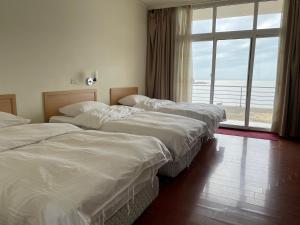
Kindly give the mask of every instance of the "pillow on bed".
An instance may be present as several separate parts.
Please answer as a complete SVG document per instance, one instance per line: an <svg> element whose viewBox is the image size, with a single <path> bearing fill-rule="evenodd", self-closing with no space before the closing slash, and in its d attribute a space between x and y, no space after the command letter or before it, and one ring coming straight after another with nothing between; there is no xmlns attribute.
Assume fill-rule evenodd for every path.
<svg viewBox="0 0 300 225"><path fill-rule="evenodd" d="M142 95L131 95L127 96L123 98L121 98L118 102L123 105L129 106L133 106L141 102L143 102L147 100L150 100L150 98Z"/></svg>
<svg viewBox="0 0 300 225"><path fill-rule="evenodd" d="M63 114L71 117L75 117L80 114L91 110L93 109L97 109L101 110L101 109L109 107L109 106L103 103L95 101L84 101L86 102L82 102L73 104L63 107L59 109L59 112Z"/></svg>
<svg viewBox="0 0 300 225"><path fill-rule="evenodd" d="M31 120L16 116L8 113L2 112L0 112L0 128L5 127L19 125L27 124L31 122Z"/></svg>
<svg viewBox="0 0 300 225"><path fill-rule="evenodd" d="M109 118L104 111L98 110L90 110L90 111L83 113L80 114L74 118L73 119L73 124L77 126L82 127L86 129L93 129L97 130L101 128L105 119L109 119Z"/></svg>

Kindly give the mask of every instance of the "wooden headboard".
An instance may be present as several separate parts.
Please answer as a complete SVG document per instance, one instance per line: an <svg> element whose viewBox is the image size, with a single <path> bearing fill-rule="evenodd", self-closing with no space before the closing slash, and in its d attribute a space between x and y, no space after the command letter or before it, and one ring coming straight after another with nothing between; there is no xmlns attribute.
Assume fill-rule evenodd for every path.
<svg viewBox="0 0 300 225"><path fill-rule="evenodd" d="M116 105L120 104L117 102L122 98L131 95L137 95L138 93L138 87L129 87L125 88L111 88L110 91L110 105Z"/></svg>
<svg viewBox="0 0 300 225"><path fill-rule="evenodd" d="M44 118L45 122L49 121L50 117L54 116L61 115L58 110L59 108L72 104L85 101L97 101L97 90L93 89L86 89L84 90L60 91L52 92L44 92L43 94L44 110Z"/></svg>
<svg viewBox="0 0 300 225"><path fill-rule="evenodd" d="M16 101L16 95L12 94L8 95L0 95L0 111L10 113L15 115L17 114Z"/></svg>

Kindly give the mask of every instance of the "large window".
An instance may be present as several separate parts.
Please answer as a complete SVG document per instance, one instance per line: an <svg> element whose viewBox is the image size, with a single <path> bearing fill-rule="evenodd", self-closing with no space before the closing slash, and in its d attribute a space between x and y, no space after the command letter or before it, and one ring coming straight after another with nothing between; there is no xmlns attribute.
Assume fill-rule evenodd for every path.
<svg viewBox="0 0 300 225"><path fill-rule="evenodd" d="M283 0L263 1L255 0L251 3L228 5L215 5L211 7L201 8L195 8L193 12L192 36L193 42L192 48L193 54L193 102L198 103L210 103L223 105L227 112L227 116L228 120L222 125L227 126L251 127L256 128L270 129L272 120L275 88L277 69L279 37L282 13Z"/></svg>

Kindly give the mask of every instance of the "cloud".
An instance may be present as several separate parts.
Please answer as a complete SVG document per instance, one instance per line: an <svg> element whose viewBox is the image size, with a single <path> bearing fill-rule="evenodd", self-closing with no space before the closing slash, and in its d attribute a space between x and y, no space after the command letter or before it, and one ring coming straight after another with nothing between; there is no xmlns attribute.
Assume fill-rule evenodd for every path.
<svg viewBox="0 0 300 225"><path fill-rule="evenodd" d="M216 72L220 74L220 78L230 80L239 79L239 80L247 78L250 46L250 38L246 39L242 39L218 41L217 50L217 65ZM278 45L279 39L275 37L276 38L261 38L257 39L254 71L254 78L259 80L275 80L276 76L278 51ZM204 41L202 42L193 42L193 49L194 77L195 80L204 79L210 79L212 55L212 41ZM253 16L244 16L242 17L235 17L216 20L220 30L224 31L232 29L241 29L246 28L249 24L253 23ZM259 18L258 25L265 28L278 26L278 22L280 25L281 14L267 14L265 15L260 15ZM211 20L204 20L193 25L193 32L201 29L195 26L211 26ZM201 28L203 30L209 30L209 28Z"/></svg>

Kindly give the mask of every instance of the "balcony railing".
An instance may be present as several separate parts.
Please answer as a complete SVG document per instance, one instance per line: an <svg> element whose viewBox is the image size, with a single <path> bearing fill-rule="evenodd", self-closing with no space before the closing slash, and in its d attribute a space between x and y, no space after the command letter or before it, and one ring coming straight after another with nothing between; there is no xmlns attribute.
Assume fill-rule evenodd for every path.
<svg viewBox="0 0 300 225"><path fill-rule="evenodd" d="M225 106L242 107L246 107L246 103L247 87L240 85L214 85L214 104L221 104ZM271 109L273 108L275 91L275 86L252 86L251 101L251 107L256 108L266 108ZM210 103L210 91L211 87L210 84L193 83L192 101L196 103Z"/></svg>

